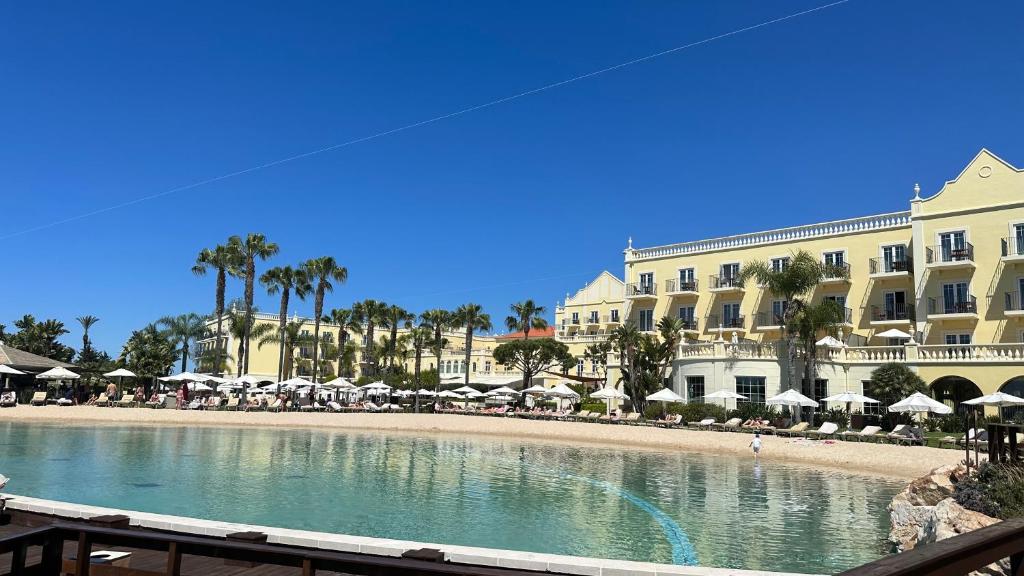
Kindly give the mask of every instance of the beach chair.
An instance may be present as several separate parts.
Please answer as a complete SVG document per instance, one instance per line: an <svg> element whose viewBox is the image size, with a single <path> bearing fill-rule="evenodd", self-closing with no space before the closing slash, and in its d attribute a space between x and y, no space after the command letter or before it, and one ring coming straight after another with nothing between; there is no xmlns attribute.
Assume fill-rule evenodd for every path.
<svg viewBox="0 0 1024 576"><path fill-rule="evenodd" d="M578 421L585 418L589 411L578 411L580 412L572 413L566 415L565 420L570 421Z"/></svg>
<svg viewBox="0 0 1024 576"><path fill-rule="evenodd" d="M901 445L925 445L923 434L919 428L907 425L898 425L893 431L886 435L889 442Z"/></svg>
<svg viewBox="0 0 1024 576"><path fill-rule="evenodd" d="M17 404L16 395L12 392L4 392L0 397L0 408L15 407Z"/></svg>
<svg viewBox="0 0 1024 576"><path fill-rule="evenodd" d="M590 422L597 422L601 416L604 416L599 412L591 412L587 415L586 420Z"/></svg>
<svg viewBox="0 0 1024 576"><path fill-rule="evenodd" d="M844 440L851 441L856 441L860 442L865 441L874 441L879 438L878 433L882 431L880 426L868 426L859 431L848 430L841 433L838 436Z"/></svg>
<svg viewBox="0 0 1024 576"><path fill-rule="evenodd" d="M132 407L136 404L134 396L126 393L122 397L117 403L117 407Z"/></svg>
<svg viewBox="0 0 1024 576"><path fill-rule="evenodd" d="M659 427L669 428L677 426L682 422L682 416L677 414L675 415L667 415L667 418L653 421L653 425Z"/></svg>
<svg viewBox="0 0 1024 576"><path fill-rule="evenodd" d="M104 392L98 396L96 402L93 404L96 406L109 406L109 400L107 394Z"/></svg>
<svg viewBox="0 0 1024 576"><path fill-rule="evenodd" d="M48 399L48 391L39 391L34 393L29 403L34 406L38 406L45 405Z"/></svg>
<svg viewBox="0 0 1024 576"><path fill-rule="evenodd" d="M818 439L831 438L835 436L838 431L838 425L831 422L825 422L816 430L809 430L802 433L803 437Z"/></svg>
<svg viewBox="0 0 1024 576"><path fill-rule="evenodd" d="M710 430L711 428L716 422L714 418L706 418L696 423L692 422L688 423L688 427L706 430Z"/></svg>
<svg viewBox="0 0 1024 576"><path fill-rule="evenodd" d="M806 422L801 422L794 425L789 428L776 430L775 434L778 436L790 437L794 436L798 436L808 428L809 424Z"/></svg>
<svg viewBox="0 0 1024 576"><path fill-rule="evenodd" d="M344 409L338 402L334 401L327 402L327 412L340 412Z"/></svg>
<svg viewBox="0 0 1024 576"><path fill-rule="evenodd" d="M369 412L380 412L382 407L377 406L375 403L367 401L364 405L365 410Z"/></svg>
<svg viewBox="0 0 1024 576"><path fill-rule="evenodd" d="M267 407L267 411L272 412L279 412L283 410L284 406L281 399L279 398Z"/></svg>
<svg viewBox="0 0 1024 576"><path fill-rule="evenodd" d="M619 422L629 425L638 425L640 422L640 418L641 414L636 412L630 412Z"/></svg>
<svg viewBox="0 0 1024 576"><path fill-rule="evenodd" d="M739 430L742 422L742 418L733 418L728 420L724 423L718 424L719 423L712 424L711 429L718 431L735 431Z"/></svg>
<svg viewBox="0 0 1024 576"><path fill-rule="evenodd" d="M224 409L227 410L237 411L239 409L239 405L240 399L236 396L229 397Z"/></svg>

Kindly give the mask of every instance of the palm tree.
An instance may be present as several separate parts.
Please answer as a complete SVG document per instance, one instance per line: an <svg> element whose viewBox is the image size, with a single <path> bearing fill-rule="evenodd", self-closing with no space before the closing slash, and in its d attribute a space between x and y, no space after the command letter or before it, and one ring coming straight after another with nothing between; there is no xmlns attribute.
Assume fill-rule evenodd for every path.
<svg viewBox="0 0 1024 576"><path fill-rule="evenodd" d="M342 368L345 356L351 352L348 348L350 333L362 334L362 325L359 321L353 309L333 309L321 319L326 323L333 323L339 327L338 346L337 344L338 356L338 376L347 376L350 374Z"/></svg>
<svg viewBox="0 0 1024 576"><path fill-rule="evenodd" d="M395 346L399 341L397 333L400 327L411 328L412 322L417 316L396 305L390 305L384 312L384 323L381 325L390 329L390 338L386 347L385 352L389 359L389 367L393 367L395 356Z"/></svg>
<svg viewBox="0 0 1024 576"><path fill-rule="evenodd" d="M545 307L536 305L533 300L529 299L524 301L512 304L510 307L513 314L507 317L505 322L506 326L511 332L522 331L524 334L524 339L528 339L530 330L533 329L542 330L548 327L548 323L542 316L546 311Z"/></svg>
<svg viewBox="0 0 1024 576"><path fill-rule="evenodd" d="M809 384L812 396L817 374L816 354L817 350L817 334L824 333L833 336L837 334L844 319L844 310L834 301L826 300L816 304L808 304L802 307L801 312L794 317L792 326L786 328L797 334L803 343L805 360L804 364L805 372L805 381Z"/></svg>
<svg viewBox="0 0 1024 576"><path fill-rule="evenodd" d="M302 334L304 324L300 321L288 321L283 329L276 332L270 331L260 336L256 347L261 348L266 345L277 344L283 352L281 379L287 379L292 377L296 350L312 342L312 336Z"/></svg>
<svg viewBox="0 0 1024 576"><path fill-rule="evenodd" d="M633 322L622 323L612 331L609 337L609 341L620 358L621 367L628 389L628 394L636 398L635 390L639 377L640 366L639 354L643 338L641 333Z"/></svg>
<svg viewBox="0 0 1024 576"><path fill-rule="evenodd" d="M660 338L660 353L659 382L664 383L667 371L676 357L681 339L685 323L681 318L666 315L658 322L657 327Z"/></svg>
<svg viewBox="0 0 1024 576"><path fill-rule="evenodd" d="M167 338L181 344L181 372L186 372L190 345L206 335L205 319L196 313L188 313L175 316L166 316L157 321L164 327L164 332Z"/></svg>
<svg viewBox="0 0 1024 576"><path fill-rule="evenodd" d="M222 332L222 324L225 308L226 277L229 273L234 275L238 265L238 254L232 249L226 246L219 245L212 249L204 249L200 252L192 269L193 274L203 277L210 268L216 270L215 316L217 320L215 339L214 366L213 375L221 376Z"/></svg>
<svg viewBox="0 0 1024 576"><path fill-rule="evenodd" d="M431 349L436 358L439 378L441 373L441 359L443 351L447 344L446 340L443 336L444 332L452 328L453 313L442 309L432 309L426 311L421 314L421 324L433 332L433 341L431 344Z"/></svg>
<svg viewBox="0 0 1024 576"><path fill-rule="evenodd" d="M89 331L92 326L99 321L99 318L91 315L87 315L79 317L75 318L79 322L83 329L83 345L82 352L83 354L90 350L91 350L91 342L89 338Z"/></svg>
<svg viewBox="0 0 1024 576"><path fill-rule="evenodd" d="M348 273L346 268L339 265L333 257L327 256L308 260L301 266L310 281L314 286L314 342L320 342L319 332L325 294L334 288L332 281L342 283L347 281ZM312 366L312 381L317 383L319 345L315 345L313 349Z"/></svg>
<svg viewBox="0 0 1024 576"><path fill-rule="evenodd" d="M270 268L260 277L260 281L266 288L268 295L281 294L279 314L279 332L282 336L279 340L279 354L278 381L283 380L285 344L284 332L287 324L287 316L290 296L293 291L299 299L304 300L311 289L310 283L304 271L294 269L290 266Z"/></svg>
<svg viewBox="0 0 1024 576"><path fill-rule="evenodd" d="M351 377L354 373L355 365L360 353L360 343L349 339L344 346L339 347L338 357L339 367L338 371L340 376L344 376Z"/></svg>
<svg viewBox="0 0 1024 576"><path fill-rule="evenodd" d="M777 267L766 261L752 261L744 264L739 274L740 283L754 279L772 294L783 299L784 307L782 322L787 327L793 325L793 319L804 305L803 297L812 291L825 277L835 277L849 274L845 268L829 266L804 250L800 250L781 267ZM796 382L796 333L788 329L784 333L787 351L789 388L795 390Z"/></svg>
<svg viewBox="0 0 1024 576"><path fill-rule="evenodd" d="M410 332L410 343L414 351L414 382L417 389L421 387L421 364L423 351L431 345L433 341L433 332L430 325L422 324L413 328Z"/></svg>
<svg viewBox="0 0 1024 576"><path fill-rule="evenodd" d="M237 349L236 376L240 378L243 374L243 364L241 359L245 352L246 348L244 339L246 335L258 341L269 333L273 333L273 325L266 323L253 324L247 321L247 315L242 311L237 311L233 309L226 313L228 322L228 331L230 335L237 343ZM244 387L243 389L243 400L244 398Z"/></svg>
<svg viewBox="0 0 1024 576"><path fill-rule="evenodd" d="M473 334L475 330L488 331L492 330L492 326L490 316L483 312L482 306L472 303L467 303L459 307L454 314L454 324L462 327L466 330L465 345L465 385L469 385Z"/></svg>
<svg viewBox="0 0 1024 576"><path fill-rule="evenodd" d="M240 359L242 366L243 373L248 373L249 367L251 334L248 330L253 326L254 285L256 278L255 263L257 259L263 261L277 254L280 249L276 243L269 242L262 233L249 233L244 241L238 236L232 236L228 241L229 250L233 251L240 266L234 269L233 275L243 277L245 285L244 299L247 322L243 323L247 331L243 337L244 354Z"/></svg>
<svg viewBox="0 0 1024 576"><path fill-rule="evenodd" d="M359 322L365 326L366 343L364 357L367 364L367 375L375 375L377 370L376 343L374 339L375 327L382 325L386 322L385 316L387 308L385 303L371 299L367 299L353 305L353 311Z"/></svg>

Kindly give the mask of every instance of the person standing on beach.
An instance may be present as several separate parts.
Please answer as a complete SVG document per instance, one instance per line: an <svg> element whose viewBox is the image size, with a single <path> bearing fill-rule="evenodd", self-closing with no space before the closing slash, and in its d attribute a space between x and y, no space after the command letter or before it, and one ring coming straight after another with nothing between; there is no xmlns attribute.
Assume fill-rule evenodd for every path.
<svg viewBox="0 0 1024 576"><path fill-rule="evenodd" d="M112 382L110 382L106 388L106 393L108 401L112 402L117 400L117 385Z"/></svg>
<svg viewBox="0 0 1024 576"><path fill-rule="evenodd" d="M754 438L751 442L749 446L752 448L755 460L758 458L762 443L761 437L759 432L755 432Z"/></svg>

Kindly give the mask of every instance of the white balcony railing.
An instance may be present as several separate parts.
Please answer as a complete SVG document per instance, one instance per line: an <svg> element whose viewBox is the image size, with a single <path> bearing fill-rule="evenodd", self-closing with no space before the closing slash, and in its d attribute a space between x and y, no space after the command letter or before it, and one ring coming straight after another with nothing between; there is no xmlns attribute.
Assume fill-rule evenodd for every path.
<svg viewBox="0 0 1024 576"><path fill-rule="evenodd" d="M563 342L590 342L594 343L599 342L603 342L609 338L609 334L580 334L562 335L556 335L556 340Z"/></svg>
<svg viewBox="0 0 1024 576"><path fill-rule="evenodd" d="M882 364L894 362L912 364L943 363L1005 363L1024 362L1024 343L998 343L992 344L936 345L874 346L849 346L841 348L818 348L817 353L818 361L845 364ZM778 342L764 343L743 342L734 344L729 342L680 344L676 358L683 361L700 358L732 359L736 358L757 359L784 359L784 350ZM795 352L798 359L802 361L806 354L801 347Z"/></svg>

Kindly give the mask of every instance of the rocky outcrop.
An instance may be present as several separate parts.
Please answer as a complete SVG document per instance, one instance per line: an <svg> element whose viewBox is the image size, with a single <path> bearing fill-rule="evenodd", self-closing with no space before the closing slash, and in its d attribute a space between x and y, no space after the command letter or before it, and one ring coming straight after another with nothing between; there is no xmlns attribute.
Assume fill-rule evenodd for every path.
<svg viewBox="0 0 1024 576"><path fill-rule="evenodd" d="M889 538L898 551L910 550L916 546L942 540L999 522L999 520L961 507L953 498L955 483L968 473L964 466L945 466L936 469L927 475L912 482L902 491L894 497L889 506L891 527ZM994 564L977 574L1003 574L1007 567Z"/></svg>

